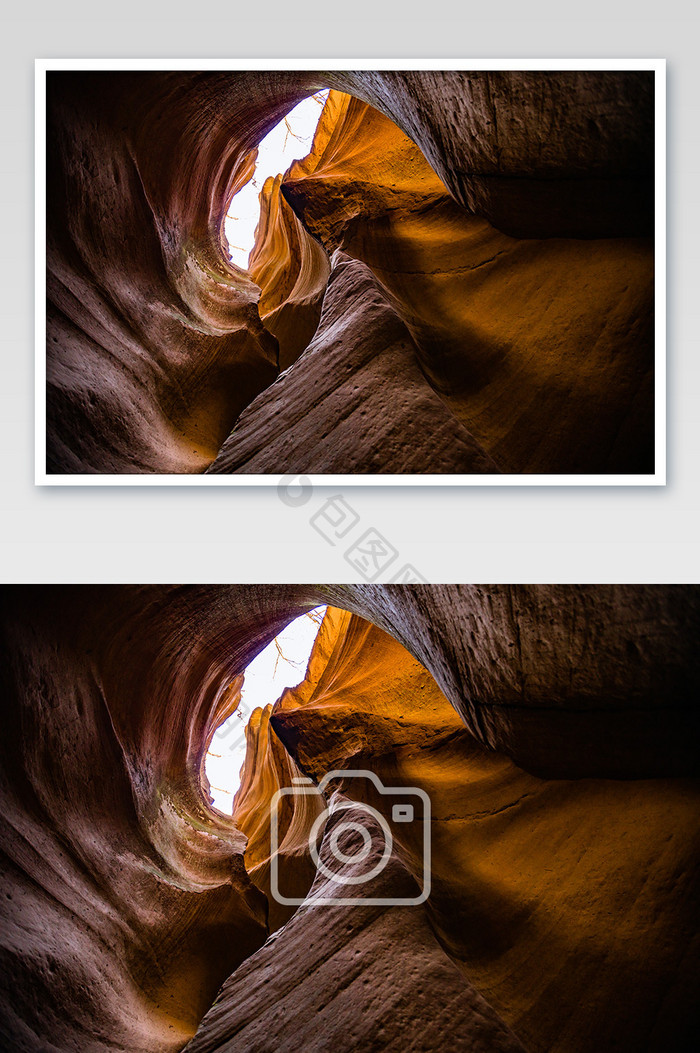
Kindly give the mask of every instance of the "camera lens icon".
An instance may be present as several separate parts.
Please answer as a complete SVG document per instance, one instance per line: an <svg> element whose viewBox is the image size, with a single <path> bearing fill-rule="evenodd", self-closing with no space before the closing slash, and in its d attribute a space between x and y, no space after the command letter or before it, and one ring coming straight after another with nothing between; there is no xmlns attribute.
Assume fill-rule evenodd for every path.
<svg viewBox="0 0 700 1053"><path fill-rule="evenodd" d="M310 779L296 779L292 787L283 787L274 795L271 805L271 894L279 904L300 906L307 899L286 895L282 886L278 853L280 834L278 826L280 803L285 796L313 796L318 803L319 797L335 780L366 779L380 795L394 799L383 812L367 803L333 796L329 806L317 815L308 836L309 853L318 873L307 902L314 905L413 905L425 902L430 893L430 801L426 792L417 787L385 787L373 772L354 770L333 770L323 778L317 787ZM410 826L411 844L422 844L423 868L418 881L418 894L414 896L390 896L377 894L377 888L367 887L363 896L354 896L345 887L354 886L360 892L382 874L394 854L395 834L407 833Z"/></svg>
<svg viewBox="0 0 700 1053"><path fill-rule="evenodd" d="M390 859L393 851L393 836L386 820L377 810L363 803L360 808L364 814L373 818L380 827L384 841L382 853L372 867L365 871L355 872L368 858L372 852L372 836L367 825L356 818L341 819L337 820L327 839L327 850L333 861L341 866L332 868L321 859L318 844L320 834L328 818L328 812L322 813L317 817L309 836L309 848L310 854L317 868L323 875L341 885L359 885L364 884L376 877L384 870ZM357 834L362 842L362 847L358 850L345 851L340 843L342 839L348 840L347 834ZM332 814L336 817L341 810L357 815L358 805L351 801L341 803L335 807ZM348 864L347 871L342 869L342 864Z"/></svg>

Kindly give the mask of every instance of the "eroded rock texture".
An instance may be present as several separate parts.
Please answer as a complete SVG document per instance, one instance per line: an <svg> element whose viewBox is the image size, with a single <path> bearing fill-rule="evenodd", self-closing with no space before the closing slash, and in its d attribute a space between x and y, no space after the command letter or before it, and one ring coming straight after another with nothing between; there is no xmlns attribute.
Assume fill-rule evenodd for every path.
<svg viewBox="0 0 700 1053"><path fill-rule="evenodd" d="M698 839L698 786L693 780L541 779L522 770L504 755L484 749L464 727L429 673L391 637L353 615L338 614L324 628L306 683L286 692L272 712L273 727L303 771L317 782L334 769L366 769L380 776L383 787L420 787L428 793L432 808L432 891L424 909L443 950L529 1049L587 1051L591 1049L692 1048L694 1022L678 1008L688 1000L700 961L695 925L698 876L693 861ZM236 1036L232 1044L202 1044L202 1049L243 1049L246 1033L238 1024L254 1015L253 1002L265 1012L272 1006L261 983L269 969L267 952L260 952L235 974L221 993L213 1034ZM378 793L368 779L347 778L342 792L380 811L390 825L398 855L419 885L423 874L423 824L390 821L395 795ZM320 888L315 884L292 926L311 943L317 930L312 903ZM312 822L301 798L297 814L285 817L298 845L303 825L310 834ZM448 1048L472 1049L469 1024L461 1020ZM280 860L283 887L299 876L299 861L286 854ZM338 971L354 960L339 956ZM202 1024L204 1038L210 1035L208 1017ZM297 990L297 1006L303 1006L307 998ZM343 1016L342 1002L335 1007L335 1019ZM255 804L263 812L264 791ZM260 849L255 837L248 851ZM333 827L326 827L326 848Z"/></svg>
<svg viewBox="0 0 700 1053"><path fill-rule="evenodd" d="M209 640L178 639L175 626L188 604L171 620L164 599L134 591L109 597L98 590L29 589L13 593L3 650L4 733L2 743L3 999L1 1045L12 1050L168 1050L181 1048L232 966L264 941L266 930L265 901L248 879L242 861L244 837L207 807L199 777L210 720L217 724L229 705L228 677L208 659Z"/></svg>
<svg viewBox="0 0 700 1053"><path fill-rule="evenodd" d="M215 471L280 473L292 470L344 472L647 472L653 470L653 387L651 235L653 168L653 75L644 73L337 72L51 73L48 91L48 468L59 473L202 472L215 461ZM228 261L221 225L232 194L250 178L256 144L297 101L329 84L332 91L310 158L264 188L258 238L248 276ZM333 251L330 313L344 312L353 323L340 338L322 326L313 341ZM395 336L372 324L379 301L408 331L397 356ZM373 413L380 412L383 383L396 404L378 446ZM346 281L348 258L371 272L360 284ZM296 373L270 388L276 376L294 362ZM445 432L451 428L456 452L445 457ZM359 400L373 408L364 421L356 412ZM311 407L313 429L296 425ZM270 420L283 400L284 425ZM246 407L220 458L216 456ZM400 454L396 443L410 423Z"/></svg>
<svg viewBox="0 0 700 1053"><path fill-rule="evenodd" d="M554 71L540 73L529 71L428 72L422 71L367 71L327 74L327 83L370 104L393 120L417 144L457 201L508 233L520 237L597 237L650 234L653 155L653 79L649 73Z"/></svg>
<svg viewBox="0 0 700 1053"><path fill-rule="evenodd" d="M2 855L2 1046L27 1051L175 1050L191 1037L227 975L231 977L195 1041L200 1049L314 1048L322 1018L335 1048L405 1048L409 1032L421 1050L433 1048L437 1029L448 1035L450 1048L518 1048L559 1051L692 1049L696 1033L698 792L696 779L698 593L696 588L611 586L364 586L218 586L7 589L3 614ZM361 903L345 916L307 905L298 913L267 906L270 886L269 801L275 790L300 774L317 780L331 767L367 768L389 785L420 786L432 799L433 887L427 904L376 911ZM201 770L212 731L237 706L243 669L292 617L321 603L339 606L323 627L304 683L256 717L249 731L249 764L232 820L211 808ZM317 796L283 811L280 874L298 898L321 888L309 863L308 832L324 806ZM395 889L421 885L421 857L414 827L396 829L390 867L382 877ZM369 804L388 817L387 799L354 780L332 787L359 808ZM419 984L410 962L425 962ZM321 852L332 850L332 824ZM419 987L422 1012L412 1006Z"/></svg>
<svg viewBox="0 0 700 1053"><path fill-rule="evenodd" d="M48 468L57 472L200 472L213 458L240 411L277 373L277 344L260 322L257 307L259 290L245 273L230 264L222 243L222 224L229 195L252 175L251 151L291 106L306 95L304 76L275 74L263 82L257 74L64 73L49 74L48 87Z"/></svg>
<svg viewBox="0 0 700 1053"><path fill-rule="evenodd" d="M411 336L367 266L338 253L326 292L319 328L303 356L242 413L232 433L208 472L213 473L375 473L470 473L497 472L499 468L425 379Z"/></svg>
<svg viewBox="0 0 700 1053"><path fill-rule="evenodd" d="M516 1053L524 1048L479 993L468 983L441 948L420 907L342 904L356 890L319 874L304 905L288 923L224 985L193 1042L187 1048L188 1053L278 1050L323 1052L328 1050L399 1051L468 1050L474 1053ZM419 890L396 855L377 876L363 886L365 898L413 898ZM360 822L371 836L371 850L364 866L378 867L385 844L381 828L357 808L341 813L345 824L336 844L345 855L357 854L359 837L347 824ZM320 858L330 869L335 861L324 842ZM344 868L343 877L366 873L360 866ZM315 905L318 898L341 899L340 905ZM328 839L339 821L331 819L326 830ZM302 974L294 963L305 960Z"/></svg>
<svg viewBox="0 0 700 1053"><path fill-rule="evenodd" d="M407 441L406 470L448 472L618 472L650 470L653 463L653 274L651 242L641 238L516 240L458 206L417 148L393 123L370 107L344 95L345 104L326 108L311 157L293 164L281 188L307 229L332 254L341 252L367 265L407 328L424 378L453 416L452 428L457 435L459 421L492 459L491 463L436 464ZM287 442L306 447L290 463L280 454L266 416L281 399L301 410L301 398L276 387L263 393L239 423L216 465L225 465L228 449L241 450L243 470L268 471L278 462L284 471L316 470L313 430L291 429ZM337 381L339 350L322 325L309 351L326 348L323 359L309 353L298 370L324 389L323 368ZM389 341L360 315L353 328L369 335L377 357L390 349ZM246 436L261 430L268 440L258 459L249 456ZM362 397L370 403L376 387L356 369L351 376ZM411 415L430 441L433 425L415 410ZM354 291L342 295L343 304L367 301ZM340 352L350 368L354 364L342 341ZM361 471L346 457L347 471ZM388 458L386 470L397 471Z"/></svg>

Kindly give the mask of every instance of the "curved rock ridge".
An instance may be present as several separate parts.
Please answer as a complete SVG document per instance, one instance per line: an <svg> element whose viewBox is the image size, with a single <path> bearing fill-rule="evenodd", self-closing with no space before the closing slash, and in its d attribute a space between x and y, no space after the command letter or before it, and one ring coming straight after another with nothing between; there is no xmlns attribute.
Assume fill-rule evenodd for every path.
<svg viewBox="0 0 700 1053"><path fill-rule="evenodd" d="M48 471L94 473L199 472L212 460L241 409L278 374L276 342L262 326L257 311L259 291L248 275L231 264L223 248L223 219L232 194L251 177L256 145L290 108L317 87L308 74L52 72L48 74L47 218L48 222Z"/></svg>
<svg viewBox="0 0 700 1053"><path fill-rule="evenodd" d="M425 379L411 336L369 268L341 253L335 255L317 332L302 356L242 413L235 427L207 472L214 474L284 473L345 474L477 474L498 472L497 466Z"/></svg>
<svg viewBox="0 0 700 1053"><path fill-rule="evenodd" d="M319 874L304 907L226 982L186 1053L299 1051L321 1053L330 1049L429 1053L436 1049L467 1050L477 1053L515 1053L524 1047L444 953L430 929L421 906L383 906L373 904L370 898L412 898L417 886L395 855L376 878L362 886L369 902L351 905L315 906L315 899L347 896L350 887ZM327 846L335 825L339 830L336 847L347 855L358 851L344 821L363 825L371 844L366 866L379 866L385 844L380 826L364 809L352 808L329 820L320 858L328 865L335 859ZM367 873L363 868L344 867L344 876Z"/></svg>
<svg viewBox="0 0 700 1053"><path fill-rule="evenodd" d="M508 754L519 766L548 777L579 777L644 778L662 775L699 775L698 758L692 745L700 729L700 718L694 700L699 686L694 644L700 631L700 593L695 586L613 585L497 585L387 586L377 590L374 586L328 587L324 595L332 602L372 621L398 639L432 674L473 735L486 747Z"/></svg>
<svg viewBox="0 0 700 1053"><path fill-rule="evenodd" d="M277 736L272 733L269 722L272 708L271 704L252 712L247 729L247 751L242 781L234 803L233 822L248 838L245 860L246 869L254 882L268 898L268 924L271 931L276 931L289 920L296 908L279 902L271 895L270 865L272 856L271 837L271 811L274 794L280 789L292 787L295 779L303 778L303 774ZM304 897L311 886L317 869L308 850L309 833L314 822L325 809L325 802L318 792L302 795L287 794L280 798L278 809L278 847L276 863L288 896Z"/></svg>
<svg viewBox="0 0 700 1053"><path fill-rule="evenodd" d="M5 589L0 660L5 721L0 750L0 1046L32 1053L176 1050L190 1038L225 978L262 945L266 935L266 798L298 770L313 779L333 765L371 769L385 784L424 787L433 804L434 887L425 914L444 951L525 1045L559 1051L624 1048L692 1050L697 1028L697 783L686 777L696 768L698 588L650 586L384 586L369 585L29 587ZM202 763L214 729L236 708L243 669L294 617L324 603L338 608L320 634L305 684L283 696L272 718L262 710L249 736L257 758L235 807L244 831L210 806ZM304 838L312 812L294 808L283 817L282 874L305 894L309 877ZM405 828L395 836L395 858L416 882L420 873L415 837ZM366 803L358 783L338 788L349 799ZM256 988L244 1012L268 1004ZM344 977L345 959L332 952L327 961ZM243 866L248 832L248 860L258 888ZM282 971L300 981L297 961ZM286 921L270 909L272 927ZM266 1021L274 1039L275 1011ZM314 908L310 924L324 926Z"/></svg>
<svg viewBox="0 0 700 1053"><path fill-rule="evenodd" d="M325 83L368 103L389 117L415 142L459 203L514 237L588 237L647 236L653 233L654 123L654 74L646 71L371 71L326 73Z"/></svg>
<svg viewBox="0 0 700 1053"><path fill-rule="evenodd" d="M440 213L423 222L418 205L398 246L391 212L379 220L367 253L347 243L346 252L377 266L376 276L392 291L386 271L401 253L399 301L422 349L421 366L470 434L507 471L647 471L650 461L649 261L646 242L630 246L627 236L647 234L653 153L651 73L331 71L173 73L59 71L48 73L47 206L47 466L50 473L193 473L210 465L241 412L302 351L316 320L325 269L321 249L300 233L273 185L253 268L264 285L262 310L271 332L259 322L257 286L227 259L222 223L232 195L249 177L257 143L297 101L326 86L349 92L394 120L422 151L426 179L435 171L447 189ZM356 235L363 238L361 210L386 199L391 173L380 157L394 134L389 119L375 149L381 184L365 181ZM500 230L523 237L572 236L594 238L590 245L514 244ZM478 271L463 288L451 281L455 258ZM331 429L348 408L339 395L327 421ZM448 272L446 291L439 277L421 285L427 270ZM292 264L284 280L273 257L278 252ZM369 256L382 245L385 272ZM418 324L425 309L433 345ZM363 460L348 437L350 464ZM453 306L468 297L465 319ZM550 439L541 422L557 421ZM415 256L415 283L405 257ZM266 446L263 426L256 454Z"/></svg>
<svg viewBox="0 0 700 1053"><path fill-rule="evenodd" d="M690 918L700 882L693 858L697 851L700 796L697 781L674 779L633 781L540 779L523 771L502 754L484 749L464 727L429 673L393 638L354 615L338 612L310 665L306 682L286 692L273 708L271 723L301 770L319 783L331 770L362 769L378 775L385 792L378 792L369 778L349 777L339 784L345 796L379 811L391 828L395 853L420 886L424 876L424 829L422 821L400 824L392 819L392 807L405 787L417 787L429 795L431 810L431 893L425 907L441 946L529 1049L579 1050L624 1048L691 1049L698 1014L681 1011L700 968L700 952ZM335 922L332 908L313 905L324 879L319 873L305 901L272 949L259 952L226 983L212 1017L206 1017L193 1049L218 1049L224 1031L234 1050L276 1017L269 989L257 987L293 931L299 940L315 945ZM304 798L296 798L300 806L293 820L295 846L309 842L316 813L303 813ZM304 1021L314 996L301 987L293 995L295 1019ZM329 861L329 835L340 818L331 814L320 858ZM345 947L333 962L338 985L344 983ZM346 894L376 895L372 881L345 889ZM266 764L251 739L248 764ZM282 859L280 884L288 882L287 859ZM264 795L255 799L259 811L267 812ZM388 1028L386 1049L399 1041ZM467 1033L452 1048L469 1048ZM303 1030L297 1039L300 1049L310 1037ZM290 1041L275 1023L275 1038ZM436 1010L426 1006L427 1022Z"/></svg>
<svg viewBox="0 0 700 1053"><path fill-rule="evenodd" d="M412 334L426 379L501 470L510 473L630 473L654 471L654 285L652 241L642 238L515 240L456 204L419 149L396 125L364 103L345 95L323 111L312 154L291 166L282 183L282 193L310 232L331 254L338 250L367 264ZM298 471L311 471L312 450L307 463L300 461ZM258 423L262 435L268 435L264 417Z"/></svg>
<svg viewBox="0 0 700 1053"><path fill-rule="evenodd" d="M309 344L318 326L324 293L330 272L328 256L318 242L309 235L280 193L282 174L267 179L260 194L260 219L256 234L256 243L249 260L249 274L262 290L258 307L263 324L277 339L279 346L279 366L284 371L297 359Z"/></svg>

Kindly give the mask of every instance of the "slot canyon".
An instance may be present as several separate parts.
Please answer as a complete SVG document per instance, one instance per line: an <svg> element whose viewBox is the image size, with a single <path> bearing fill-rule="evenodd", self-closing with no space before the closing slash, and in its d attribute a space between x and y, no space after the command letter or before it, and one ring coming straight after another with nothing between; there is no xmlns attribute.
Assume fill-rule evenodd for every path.
<svg viewBox="0 0 700 1053"><path fill-rule="evenodd" d="M616 585L6 586L2 606L2 797L1 1048L32 1053L241 1053L464 1050L572 1053L694 1050L700 1013L698 718L700 593L694 586ZM211 738L238 707L246 668L294 618L326 605L302 681L253 711L246 729L245 761L231 816L214 808L204 765Z"/></svg>
<svg viewBox="0 0 700 1053"><path fill-rule="evenodd" d="M46 472L51 475L170 474L174 475L319 474L485 475L646 474L654 472L654 73L649 71L52 71L47 74L47 285ZM262 186L258 229L247 272L230 262L223 221L234 196L252 177L258 143L297 103L330 88L310 153Z"/></svg>

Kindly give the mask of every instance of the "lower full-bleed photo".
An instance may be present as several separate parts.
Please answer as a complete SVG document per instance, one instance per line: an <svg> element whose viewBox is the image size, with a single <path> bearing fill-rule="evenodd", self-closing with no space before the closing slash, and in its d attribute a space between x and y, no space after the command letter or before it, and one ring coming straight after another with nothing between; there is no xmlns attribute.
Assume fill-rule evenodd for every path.
<svg viewBox="0 0 700 1053"><path fill-rule="evenodd" d="M48 1053L322 1051L551 1051L555 1053L691 1050L697 1041L699 961L698 587L679 585L263 585L14 586L3 589L1 788L1 1048Z"/></svg>

